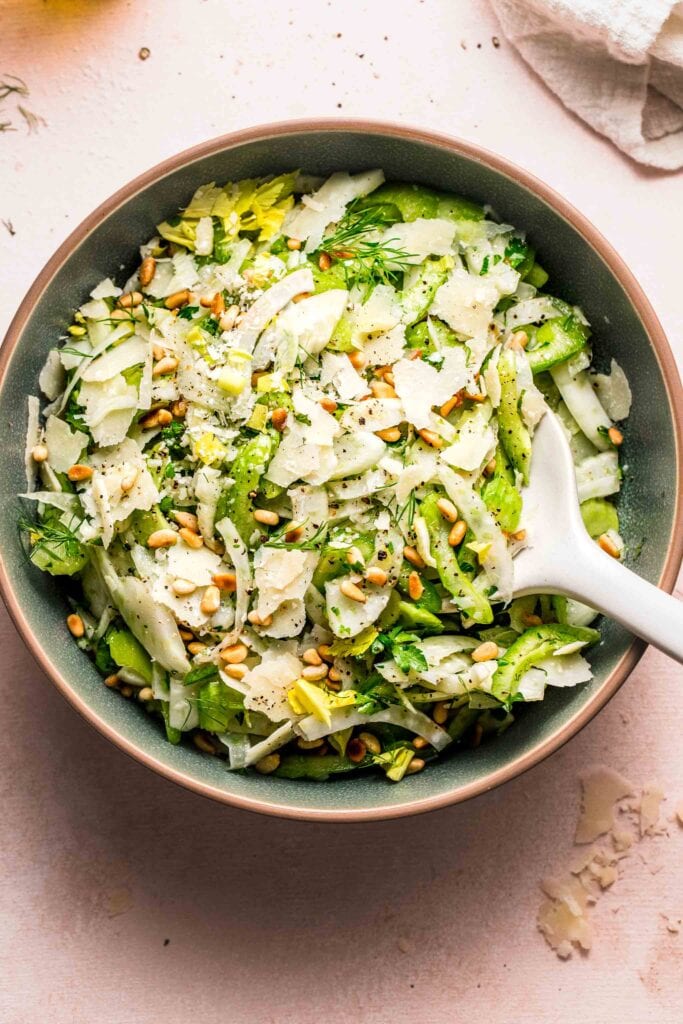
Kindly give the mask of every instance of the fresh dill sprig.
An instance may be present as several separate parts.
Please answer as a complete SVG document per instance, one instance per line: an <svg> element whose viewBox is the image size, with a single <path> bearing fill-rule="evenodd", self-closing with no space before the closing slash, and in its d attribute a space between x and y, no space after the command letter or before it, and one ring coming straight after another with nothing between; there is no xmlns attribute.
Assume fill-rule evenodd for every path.
<svg viewBox="0 0 683 1024"><path fill-rule="evenodd" d="M383 213L379 207L357 210L352 206L331 235L323 239L318 251L327 255L333 259L341 261L347 285L355 284L365 288L363 302L367 301L377 284L395 285L401 274L411 266L412 254L394 244L398 240L389 238L378 240L371 240L366 236L387 226Z"/></svg>
<svg viewBox="0 0 683 1024"><path fill-rule="evenodd" d="M405 515L408 529L412 529L417 507L417 499L414 491L409 494L409 495L405 503L397 510L396 517L396 523L399 524Z"/></svg>
<svg viewBox="0 0 683 1024"><path fill-rule="evenodd" d="M313 550L319 547L324 541L329 527L327 523L323 523L310 538L295 542L287 542L285 538L296 526L301 527L305 525L307 521L296 524L289 522L285 523L279 530L270 535L264 546L281 549L294 550Z"/></svg>
<svg viewBox="0 0 683 1024"><path fill-rule="evenodd" d="M34 520L23 514L18 521L19 530L28 537L29 545L29 556L32 560L39 554L46 555L56 561L64 561L78 558L83 550L83 543L72 528L57 518L50 522L43 520ZM76 530L83 520L74 514L72 517Z"/></svg>

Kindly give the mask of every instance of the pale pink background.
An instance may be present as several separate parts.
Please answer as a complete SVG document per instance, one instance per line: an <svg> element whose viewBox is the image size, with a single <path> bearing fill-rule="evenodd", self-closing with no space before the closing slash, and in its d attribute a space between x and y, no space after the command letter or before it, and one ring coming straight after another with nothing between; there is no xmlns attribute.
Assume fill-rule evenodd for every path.
<svg viewBox="0 0 683 1024"><path fill-rule="evenodd" d="M668 794L667 814L683 794L683 756L680 714L683 670L651 651L609 708L570 745L525 777L466 806L396 823L326 827L260 818L209 803L159 779L112 748L73 713L37 670L2 611L2 884L0 1018L3 1024L182 1024L189 1020L235 1024L422 1021L426 1024L484 1021L488 1024L679 1024L683 1016L683 936L668 933L660 913L683 914L683 829L649 847L647 865L637 855L595 913L597 944L589 957L559 963L534 928L540 876L567 863L577 806L577 773L586 763L604 761L641 783L658 778ZM0 218L12 219L15 238L0 225L0 326L4 326L43 261L87 212L130 177L179 149L231 129L279 118L322 114L369 115L442 129L493 148L546 179L591 217L631 265L655 305L677 353L681 352L682 179L639 170L563 110L501 39L484 0L378 0L374 2L238 3L225 0L90 0L0 0L0 71L20 74L33 89L25 104L48 121L39 132L0 135ZM137 59L141 45L153 51L148 62Z"/></svg>

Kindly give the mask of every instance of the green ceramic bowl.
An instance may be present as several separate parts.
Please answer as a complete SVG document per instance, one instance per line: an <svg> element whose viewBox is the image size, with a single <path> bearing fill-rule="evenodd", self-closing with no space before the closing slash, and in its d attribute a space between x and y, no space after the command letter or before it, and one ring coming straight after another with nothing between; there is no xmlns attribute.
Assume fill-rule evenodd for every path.
<svg viewBox="0 0 683 1024"><path fill-rule="evenodd" d="M74 707L120 748L163 775L199 793L242 808L294 818L330 820L376 819L418 813L467 799L512 778L543 759L577 732L615 693L645 649L619 626L606 622L601 645L590 654L596 676L589 685L551 693L542 704L528 709L506 734L479 749L456 753L396 786L375 775L320 783L228 773L223 763L188 746L170 746L142 708L107 690L87 657L74 645L64 625L66 606L58 584L26 564L16 528L13 496L25 488L23 460L27 394L37 392L37 375L47 353L95 284L105 276L125 277L136 264L138 246L148 238L154 225L186 202L198 184L267 174L297 167L315 174L382 167L389 179L410 180L458 193L491 206L503 220L525 228L551 278L554 292L583 307L593 326L596 358L601 366L617 355L636 395L624 444L626 472L619 505L628 550L639 552L634 566L643 577L671 591L683 554L680 501L683 396L674 361L656 316L630 271L593 226L550 188L504 159L452 138L403 127L368 122L333 120L285 123L247 130L203 144L159 165L126 186L88 217L59 249L34 283L13 321L0 356L0 427L5 437L0 456L6 512L0 523L0 587L17 627L42 668Z"/></svg>

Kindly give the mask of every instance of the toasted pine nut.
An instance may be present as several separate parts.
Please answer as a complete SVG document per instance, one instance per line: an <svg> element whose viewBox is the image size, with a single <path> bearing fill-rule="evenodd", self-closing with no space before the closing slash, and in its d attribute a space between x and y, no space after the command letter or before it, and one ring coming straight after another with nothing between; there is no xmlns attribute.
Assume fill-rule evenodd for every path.
<svg viewBox="0 0 683 1024"><path fill-rule="evenodd" d="M117 303L122 309L129 309L142 303L143 299L143 295L138 291L135 291L123 294L118 298Z"/></svg>
<svg viewBox="0 0 683 1024"><path fill-rule="evenodd" d="M103 682L105 686L112 689L117 687L119 683L119 677L115 673L104 678Z"/></svg>
<svg viewBox="0 0 683 1024"><path fill-rule="evenodd" d="M624 437L622 433L617 427L613 426L608 429L608 437L612 444L617 447L623 444Z"/></svg>
<svg viewBox="0 0 683 1024"><path fill-rule="evenodd" d="M254 765L255 769L259 774L266 775L273 773L279 767L281 758L279 753L275 752L265 756Z"/></svg>
<svg viewBox="0 0 683 1024"><path fill-rule="evenodd" d="M47 460L49 454L47 447L43 444L36 444L31 451L31 455L35 463L41 463Z"/></svg>
<svg viewBox="0 0 683 1024"><path fill-rule="evenodd" d="M348 354L349 360L354 368L358 371L363 370L366 366L368 361L367 358L363 352L359 350L355 350Z"/></svg>
<svg viewBox="0 0 683 1024"><path fill-rule="evenodd" d="M195 592L197 585L191 581L177 577L172 584L172 591L178 596L188 596Z"/></svg>
<svg viewBox="0 0 683 1024"><path fill-rule="evenodd" d="M147 546L153 549L172 546L176 544L178 540L178 534L174 531L170 529L160 529L150 534L147 541Z"/></svg>
<svg viewBox="0 0 683 1024"><path fill-rule="evenodd" d="M309 648L302 654L302 659L305 664L315 666L320 666L322 663L322 659L315 648Z"/></svg>
<svg viewBox="0 0 683 1024"><path fill-rule="evenodd" d="M280 432L284 431L288 416L287 410L283 408L275 408L271 414L271 422L274 428Z"/></svg>
<svg viewBox="0 0 683 1024"><path fill-rule="evenodd" d="M301 249L301 244L302 244L300 240L292 237L290 237L287 242L287 246L289 250L295 251Z"/></svg>
<svg viewBox="0 0 683 1024"><path fill-rule="evenodd" d="M511 535L513 540L520 542L526 540L526 530L522 529L517 531Z"/></svg>
<svg viewBox="0 0 683 1024"><path fill-rule="evenodd" d="M194 635L191 631L179 626L178 631L181 638L186 643L194 639Z"/></svg>
<svg viewBox="0 0 683 1024"><path fill-rule="evenodd" d="M417 572L414 571L410 573L408 581L408 592L411 599L416 601L419 600L424 592L424 586Z"/></svg>
<svg viewBox="0 0 683 1024"><path fill-rule="evenodd" d="M233 572L225 572L221 573L217 573L212 576L212 583L221 590L231 593L236 591L237 581L236 574Z"/></svg>
<svg viewBox="0 0 683 1024"><path fill-rule="evenodd" d="M410 775L415 774L423 770L426 764L424 760L420 758L413 757L408 766L406 770L406 775Z"/></svg>
<svg viewBox="0 0 683 1024"><path fill-rule="evenodd" d="M171 405L170 410L173 418L178 419L182 419L186 416L188 405L187 401L183 399L175 400Z"/></svg>
<svg viewBox="0 0 683 1024"><path fill-rule="evenodd" d="M329 413L335 412L337 408L337 402L333 399L328 397L324 397L319 403L323 409Z"/></svg>
<svg viewBox="0 0 683 1024"><path fill-rule="evenodd" d="M187 644L187 649L190 654L194 656L203 652L206 650L206 645L202 642L198 641L194 641Z"/></svg>
<svg viewBox="0 0 683 1024"><path fill-rule="evenodd" d="M452 500L445 498L439 498L436 505L444 519L451 523L456 523L458 520L458 511Z"/></svg>
<svg viewBox="0 0 683 1024"><path fill-rule="evenodd" d="M432 713L432 718L437 725L443 725L447 721L448 715L448 705L444 702L435 703Z"/></svg>
<svg viewBox="0 0 683 1024"><path fill-rule="evenodd" d="M93 474L93 469L88 466L80 464L75 464L68 469L67 474L68 479L73 482L79 482L87 480L91 478Z"/></svg>
<svg viewBox="0 0 683 1024"><path fill-rule="evenodd" d="M543 621L541 617L535 614L531 613L524 613L521 617L524 624L529 627L533 627L542 625Z"/></svg>
<svg viewBox="0 0 683 1024"><path fill-rule="evenodd" d="M461 405L463 400L461 391L446 401L440 408L440 413L442 417L446 418L453 410Z"/></svg>
<svg viewBox="0 0 683 1024"><path fill-rule="evenodd" d="M220 658L224 661L230 664L239 664L245 661L248 656L248 648L243 644L239 642L224 648L220 652Z"/></svg>
<svg viewBox="0 0 683 1024"><path fill-rule="evenodd" d="M165 356L156 363L153 368L152 375L155 378L167 375L178 369L179 361L175 356Z"/></svg>
<svg viewBox="0 0 683 1024"><path fill-rule="evenodd" d="M411 361L414 361L422 357L422 349L414 349L409 353L407 358Z"/></svg>
<svg viewBox="0 0 683 1024"><path fill-rule="evenodd" d="M525 331L521 330L511 334L505 346L506 348L516 350L522 350L528 345L529 341L528 335Z"/></svg>
<svg viewBox="0 0 683 1024"><path fill-rule="evenodd" d="M395 380L394 373L390 370L384 373L384 381L393 388L395 385Z"/></svg>
<svg viewBox="0 0 683 1024"><path fill-rule="evenodd" d="M401 430L396 426L387 428L375 432L377 437L386 442L391 443L401 440Z"/></svg>
<svg viewBox="0 0 683 1024"><path fill-rule="evenodd" d="M345 579L340 586L341 593L345 595L348 598L359 603L365 603L367 599L366 596L360 588L349 579Z"/></svg>
<svg viewBox="0 0 683 1024"><path fill-rule="evenodd" d="M335 667L330 667L328 675L328 682L340 682L342 678L341 674Z"/></svg>
<svg viewBox="0 0 683 1024"><path fill-rule="evenodd" d="M325 682L325 686L330 690L338 693L341 689L341 682L335 680L331 680L328 674L328 677Z"/></svg>
<svg viewBox="0 0 683 1024"><path fill-rule="evenodd" d="M443 440L435 431L424 428L418 431L419 436L430 446L438 449L443 447Z"/></svg>
<svg viewBox="0 0 683 1024"><path fill-rule="evenodd" d="M210 585L206 587L202 600L200 603L200 609L203 614L210 616L216 613L220 606L220 589L214 585Z"/></svg>
<svg viewBox="0 0 683 1024"><path fill-rule="evenodd" d="M476 662L483 662L496 659L499 655L499 649L497 644L492 641L486 641L473 650L471 653L472 660Z"/></svg>
<svg viewBox="0 0 683 1024"><path fill-rule="evenodd" d="M180 527L184 527L198 533L198 520L196 515L183 510L173 510L170 515L173 519Z"/></svg>
<svg viewBox="0 0 683 1024"><path fill-rule="evenodd" d="M602 534L598 539L598 544L605 553L616 559L620 557L619 549L612 539L606 534Z"/></svg>
<svg viewBox="0 0 683 1024"><path fill-rule="evenodd" d="M297 745L300 750L312 750L321 747L325 742L323 738L308 741L303 739L301 736L297 740Z"/></svg>
<svg viewBox="0 0 683 1024"><path fill-rule="evenodd" d="M219 324L222 331L229 331L233 329L239 316L240 308L237 304L232 304L219 319Z"/></svg>
<svg viewBox="0 0 683 1024"><path fill-rule="evenodd" d="M141 264L139 272L139 279L141 286L146 288L151 282L153 280L156 270L156 260L151 255L144 258Z"/></svg>
<svg viewBox="0 0 683 1024"><path fill-rule="evenodd" d="M272 616L267 616L264 620L255 610L248 612L247 619L252 625L257 626L265 626L269 625L272 620Z"/></svg>
<svg viewBox="0 0 683 1024"><path fill-rule="evenodd" d="M495 472L496 468L496 458L494 457L489 460L489 461L484 467L483 474L488 477L492 476Z"/></svg>
<svg viewBox="0 0 683 1024"><path fill-rule="evenodd" d="M162 359L167 355L166 351L163 346L155 343L152 347L153 360L158 361Z"/></svg>
<svg viewBox="0 0 683 1024"><path fill-rule="evenodd" d="M211 313L214 317L219 318L222 316L225 311L225 302L223 293L219 291L214 296L210 305Z"/></svg>
<svg viewBox="0 0 683 1024"><path fill-rule="evenodd" d="M368 569L366 573L366 578L368 582L378 586L383 587L387 584L388 578L388 574L381 568L373 566Z"/></svg>
<svg viewBox="0 0 683 1024"><path fill-rule="evenodd" d="M130 698L133 694L133 687L127 684L125 684L120 687L119 693L125 698Z"/></svg>
<svg viewBox="0 0 683 1024"><path fill-rule="evenodd" d="M486 397L483 393L479 392L469 392L465 392L465 396L468 400L473 402L480 403L484 401Z"/></svg>
<svg viewBox="0 0 683 1024"><path fill-rule="evenodd" d="M323 272L329 270L331 264L331 260L330 256L326 252L322 252L319 257L318 262L319 269Z"/></svg>
<svg viewBox="0 0 683 1024"><path fill-rule="evenodd" d="M354 763L360 763L365 758L367 751L365 744L357 736L349 740L346 750L347 757Z"/></svg>
<svg viewBox="0 0 683 1024"><path fill-rule="evenodd" d="M68 616L66 620L67 627L72 635L76 638L80 638L84 636L85 628L83 621L80 615L73 613Z"/></svg>
<svg viewBox="0 0 683 1024"><path fill-rule="evenodd" d="M165 307L170 310L178 308L188 303L190 299L190 292L187 288L174 293L165 299Z"/></svg>
<svg viewBox="0 0 683 1024"><path fill-rule="evenodd" d="M138 691L137 695L138 701L145 703L150 701L154 699L154 693L152 687L143 687Z"/></svg>
<svg viewBox="0 0 683 1024"><path fill-rule="evenodd" d="M352 546L347 553L347 562L352 565L365 565L365 560L363 555L357 546Z"/></svg>
<svg viewBox="0 0 683 1024"><path fill-rule="evenodd" d="M412 745L416 750L420 750L425 748L429 745L427 740L422 737L417 737L412 741Z"/></svg>
<svg viewBox="0 0 683 1024"><path fill-rule="evenodd" d="M120 481L120 488L123 493L129 493L135 485L139 475L139 469L137 466L133 466L125 472Z"/></svg>
<svg viewBox="0 0 683 1024"><path fill-rule="evenodd" d="M384 380L385 381L375 380L370 383L370 389L374 397L379 398L398 398L397 394L394 388Z"/></svg>
<svg viewBox="0 0 683 1024"><path fill-rule="evenodd" d="M332 655L330 645L323 644L318 646L317 651L321 658L326 661L332 663L334 660L334 656Z"/></svg>
<svg viewBox="0 0 683 1024"><path fill-rule="evenodd" d="M280 517L276 512L265 509L256 509L253 514L255 521L264 525L273 526L279 525Z"/></svg>
<svg viewBox="0 0 683 1024"><path fill-rule="evenodd" d="M142 429L154 429L158 427L163 427L169 425L173 419L173 414L167 409L161 408L152 411L144 416L138 421Z"/></svg>
<svg viewBox="0 0 683 1024"><path fill-rule="evenodd" d="M358 738L364 745L371 754L377 754L381 753L382 747L378 738L374 734L364 731L358 734Z"/></svg>
<svg viewBox="0 0 683 1024"><path fill-rule="evenodd" d="M414 547L408 545L404 547L403 555L405 559L417 568L425 568L425 562Z"/></svg>
<svg viewBox="0 0 683 1024"><path fill-rule="evenodd" d="M195 733L193 736L193 744L201 751L208 754L215 754L216 752L214 745L208 737L201 733Z"/></svg>
<svg viewBox="0 0 683 1024"><path fill-rule="evenodd" d="M292 298L292 302L297 303L301 302L312 295L313 293L309 291L304 291L299 293Z"/></svg>
<svg viewBox="0 0 683 1024"><path fill-rule="evenodd" d="M285 533L285 541L288 543L296 543L302 538L303 534L303 528L298 526L290 530Z"/></svg>
<svg viewBox="0 0 683 1024"><path fill-rule="evenodd" d="M328 673L328 667L325 663L318 666L312 665L305 666L301 673L302 678L308 681L319 681L325 678Z"/></svg>
<svg viewBox="0 0 683 1024"><path fill-rule="evenodd" d="M467 531L467 524L462 520L458 520L453 526L449 533L448 540L449 544L453 547L458 546L462 541Z"/></svg>
<svg viewBox="0 0 683 1024"><path fill-rule="evenodd" d="M224 669L224 672L231 678L239 680L245 676L249 668L242 664L227 664Z"/></svg>
<svg viewBox="0 0 683 1024"><path fill-rule="evenodd" d="M178 532L183 541L191 548L196 550L202 547L204 542L202 536L187 527L182 527Z"/></svg>

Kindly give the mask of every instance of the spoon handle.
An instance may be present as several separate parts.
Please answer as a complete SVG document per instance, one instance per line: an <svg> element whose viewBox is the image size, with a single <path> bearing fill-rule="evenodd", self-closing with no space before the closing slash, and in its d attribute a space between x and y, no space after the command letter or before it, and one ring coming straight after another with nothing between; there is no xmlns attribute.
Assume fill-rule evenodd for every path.
<svg viewBox="0 0 683 1024"><path fill-rule="evenodd" d="M567 566L567 572L560 591L594 608L620 623L633 633L683 664L683 603L645 580L591 542L571 567Z"/></svg>

